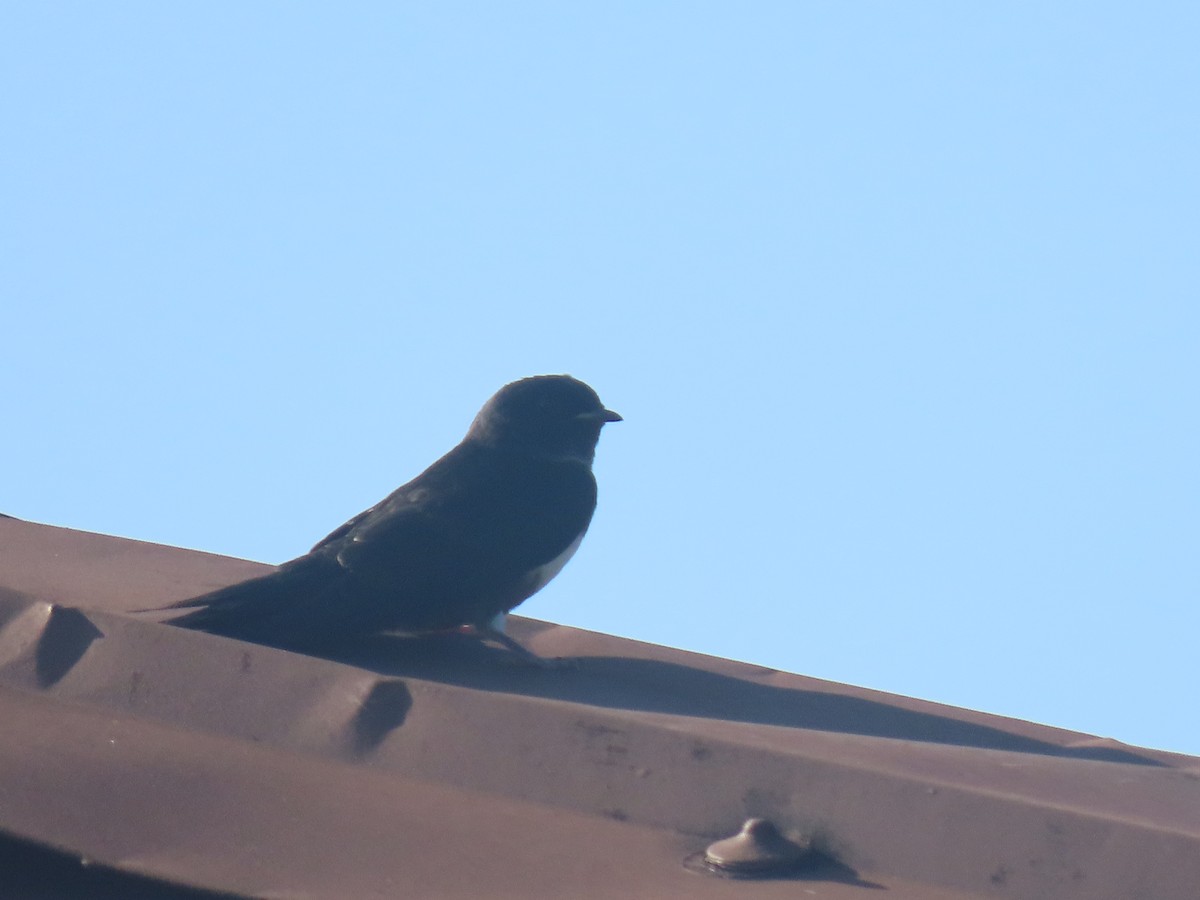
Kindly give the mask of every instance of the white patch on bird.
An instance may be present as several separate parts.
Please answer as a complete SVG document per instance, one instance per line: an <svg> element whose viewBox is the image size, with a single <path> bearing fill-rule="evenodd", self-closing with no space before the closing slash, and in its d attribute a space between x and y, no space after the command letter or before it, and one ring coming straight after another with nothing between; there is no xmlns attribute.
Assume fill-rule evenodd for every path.
<svg viewBox="0 0 1200 900"><path fill-rule="evenodd" d="M557 575L578 549L586 532L585 528L572 542L568 547L552 560L530 571L527 577L527 584L531 595L539 590Z"/></svg>

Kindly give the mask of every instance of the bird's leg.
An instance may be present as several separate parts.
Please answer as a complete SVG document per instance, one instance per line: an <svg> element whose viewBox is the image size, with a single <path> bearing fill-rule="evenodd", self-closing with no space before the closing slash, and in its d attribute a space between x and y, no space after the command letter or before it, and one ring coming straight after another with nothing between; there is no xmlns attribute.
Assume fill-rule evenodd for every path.
<svg viewBox="0 0 1200 900"><path fill-rule="evenodd" d="M557 666L560 661L544 659L532 652L507 634L504 629L506 620L506 613L499 613L490 620L484 623L473 626L475 632L482 639L491 639L501 644L526 662L541 668L552 668Z"/></svg>

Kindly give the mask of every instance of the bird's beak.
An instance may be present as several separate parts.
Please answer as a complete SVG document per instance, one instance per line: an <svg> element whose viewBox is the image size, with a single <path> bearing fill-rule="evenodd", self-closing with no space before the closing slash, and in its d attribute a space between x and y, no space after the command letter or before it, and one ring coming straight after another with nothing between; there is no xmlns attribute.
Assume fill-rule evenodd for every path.
<svg viewBox="0 0 1200 900"><path fill-rule="evenodd" d="M592 420L604 423L623 421L623 417L614 411L603 408L599 410L591 412L580 413L576 418L582 420Z"/></svg>

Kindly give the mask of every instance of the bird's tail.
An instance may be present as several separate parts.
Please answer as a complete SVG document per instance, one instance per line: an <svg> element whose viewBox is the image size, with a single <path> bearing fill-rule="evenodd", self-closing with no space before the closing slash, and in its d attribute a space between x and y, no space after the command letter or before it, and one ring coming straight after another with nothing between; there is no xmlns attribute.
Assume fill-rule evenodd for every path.
<svg viewBox="0 0 1200 900"><path fill-rule="evenodd" d="M338 596L340 592L339 567L330 556L309 554L288 562L275 572L235 584L160 608L190 610L165 622L168 624L263 644L291 649L304 649L318 644L329 635L327 620L345 612Z"/></svg>

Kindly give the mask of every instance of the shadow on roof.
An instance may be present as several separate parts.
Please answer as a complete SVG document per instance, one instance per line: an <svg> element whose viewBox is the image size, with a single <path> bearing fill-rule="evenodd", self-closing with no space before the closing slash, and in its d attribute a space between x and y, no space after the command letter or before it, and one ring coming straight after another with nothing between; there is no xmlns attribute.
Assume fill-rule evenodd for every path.
<svg viewBox="0 0 1200 900"><path fill-rule="evenodd" d="M566 701L610 709L661 713L765 725L1126 764L1161 766L1159 761L1119 747L1093 746L1064 746L948 716L912 710L859 697L767 685L665 660L588 655L566 660L561 668L542 670L515 662L507 651L490 647L467 635L451 634L419 637L383 635L317 655L385 675L410 677L475 689Z"/></svg>

